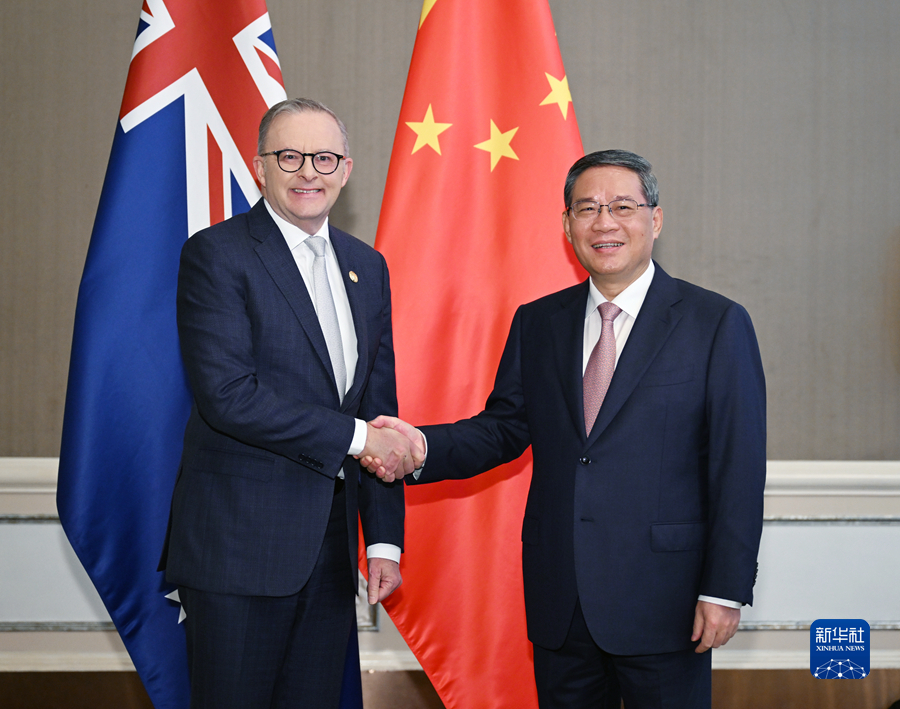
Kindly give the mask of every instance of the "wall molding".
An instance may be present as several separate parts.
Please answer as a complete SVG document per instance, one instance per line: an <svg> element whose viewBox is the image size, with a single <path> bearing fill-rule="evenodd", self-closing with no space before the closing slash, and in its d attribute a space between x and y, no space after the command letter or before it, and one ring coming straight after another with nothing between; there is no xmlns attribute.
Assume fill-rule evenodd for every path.
<svg viewBox="0 0 900 709"><path fill-rule="evenodd" d="M362 671L412 671L423 670L421 665L411 650L398 650L360 651L360 666Z"/></svg>
<svg viewBox="0 0 900 709"><path fill-rule="evenodd" d="M16 652L0 652L0 672L81 672L136 671L133 663L127 652L122 651L92 652L65 652L20 651ZM410 650L390 650L386 651L360 651L360 665L362 671L411 671L422 670L422 667Z"/></svg>
<svg viewBox="0 0 900 709"><path fill-rule="evenodd" d="M59 462L59 458L38 458L0 457L0 495L9 494L50 494L55 495L56 491Z"/></svg>
<svg viewBox="0 0 900 709"><path fill-rule="evenodd" d="M822 524L853 525L897 525L900 521L895 509L897 503L884 498L900 498L900 461L768 461L766 497L785 501L774 511L792 513L795 506L791 499L853 497L861 503L835 516L830 507L823 508L824 515L792 514L772 514L766 517L766 525ZM0 638L6 637L0 648L0 672L55 671L133 671L134 667L126 652L109 649L93 653L86 644L81 650L51 650L25 649L13 637L49 633L52 637L95 636L112 628L100 623L29 623L7 622L0 625ZM54 508L59 463L58 458L0 458L0 498L5 496L11 513L0 515L0 524L59 524ZM808 649L722 649L713 653L713 667L717 669L809 669ZM361 668L365 671L416 671L422 667L409 649L373 649L361 651ZM743 621L740 634L757 635L757 631L776 632L780 638L805 629L806 623L784 623ZM900 650L871 650L872 669L900 668ZM872 629L892 633L900 632L900 619L872 624ZM819 509L800 506L796 512ZM34 499L44 500L35 508Z"/></svg>
<svg viewBox="0 0 900 709"><path fill-rule="evenodd" d="M731 650L726 647L715 650L712 655L712 666L714 670L755 670L762 669L771 670L810 669L810 653L808 649L800 650ZM900 669L900 650L870 650L870 669Z"/></svg>
<svg viewBox="0 0 900 709"><path fill-rule="evenodd" d="M0 672L83 672L136 671L128 652L56 652L34 651L16 651L14 652L0 652Z"/></svg>
<svg viewBox="0 0 900 709"><path fill-rule="evenodd" d="M117 632L114 622L100 622L88 621L84 622L50 621L25 622L15 621L0 622L0 633L7 632L51 632L55 633L82 632Z"/></svg>
<svg viewBox="0 0 900 709"><path fill-rule="evenodd" d="M71 652L0 652L0 672L76 672L135 671L134 665L126 652L85 653ZM779 670L808 669L810 665L809 650L732 650L722 648L713 652L712 665L714 670ZM410 650L390 651L364 651L360 653L361 671L411 671L422 670L421 666ZM872 669L900 669L900 650L872 650L870 656Z"/></svg>
<svg viewBox="0 0 900 709"><path fill-rule="evenodd" d="M745 631L749 632L758 631L803 631L808 632L815 621L762 621L742 620L739 624L739 631ZM871 631L893 631L900 630L900 621L887 620L889 621L875 621L869 622L869 627Z"/></svg>
<svg viewBox="0 0 900 709"><path fill-rule="evenodd" d="M822 461L767 461L766 496L900 496L900 461Z"/></svg>
<svg viewBox="0 0 900 709"><path fill-rule="evenodd" d="M826 460L806 461L798 460L782 461L774 460L767 463L766 496L900 496L900 461L842 461ZM0 494L55 494L59 462L59 458L40 458L0 457Z"/></svg>

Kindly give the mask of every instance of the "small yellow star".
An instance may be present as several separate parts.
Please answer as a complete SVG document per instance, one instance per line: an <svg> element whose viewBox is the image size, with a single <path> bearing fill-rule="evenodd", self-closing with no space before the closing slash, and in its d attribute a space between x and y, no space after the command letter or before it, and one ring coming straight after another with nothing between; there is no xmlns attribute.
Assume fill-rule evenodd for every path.
<svg viewBox="0 0 900 709"><path fill-rule="evenodd" d="M551 87L551 93L539 104L542 106L554 103L558 104L564 119L567 119L568 104L572 102L571 94L568 85L567 76L564 76L561 80L557 79L548 73L544 73Z"/></svg>
<svg viewBox="0 0 900 709"><path fill-rule="evenodd" d="M427 16L435 4L437 0L424 0L421 16L420 15L419 29L422 26Z"/></svg>
<svg viewBox="0 0 900 709"><path fill-rule="evenodd" d="M426 145L433 148L440 156L441 152L438 136L450 127L453 124L445 123L436 123L433 116L432 105L429 104L423 122L407 122L406 125L410 127L417 135L416 141L411 154L413 154Z"/></svg>
<svg viewBox="0 0 900 709"><path fill-rule="evenodd" d="M512 129L502 134L493 121L492 119L490 123L491 135L490 139L474 146L478 149L484 150L491 153L491 172L502 157L506 157L518 160L519 158L513 150L510 144L518 129L518 127Z"/></svg>

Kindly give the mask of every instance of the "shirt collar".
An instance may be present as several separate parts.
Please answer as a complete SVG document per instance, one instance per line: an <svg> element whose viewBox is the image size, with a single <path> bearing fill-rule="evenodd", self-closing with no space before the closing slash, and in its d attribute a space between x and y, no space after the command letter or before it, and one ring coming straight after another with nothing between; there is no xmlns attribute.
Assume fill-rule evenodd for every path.
<svg viewBox="0 0 900 709"><path fill-rule="evenodd" d="M324 238L326 242L330 242L329 231L328 227L329 223L327 215L321 227L316 233L311 235L294 225L284 219L276 213L267 200L264 199L264 203L270 215L273 219L284 237L291 251L310 236L319 236Z"/></svg>
<svg viewBox="0 0 900 709"><path fill-rule="evenodd" d="M628 286L611 301L632 318L636 319L645 299L655 272L655 263L651 260L646 270L632 283ZM608 301L600 292L590 278L589 280L589 295L585 314L586 318L603 303Z"/></svg>

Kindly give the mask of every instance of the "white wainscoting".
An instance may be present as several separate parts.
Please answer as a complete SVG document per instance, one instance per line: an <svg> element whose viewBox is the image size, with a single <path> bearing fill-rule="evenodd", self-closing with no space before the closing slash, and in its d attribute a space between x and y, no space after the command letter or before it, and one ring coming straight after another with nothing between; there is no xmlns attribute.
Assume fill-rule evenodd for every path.
<svg viewBox="0 0 900 709"><path fill-rule="evenodd" d="M769 461L766 494L766 519L760 554L760 570L754 606L744 610L741 630L728 646L714 652L714 667L724 669L803 668L809 666L808 623L820 618L864 618L873 627L872 668L900 667L900 461ZM57 458L0 458L0 671L132 670L132 665L111 625L105 609L65 538L55 514ZM382 610L379 632L360 633L362 669L407 670L421 667Z"/></svg>

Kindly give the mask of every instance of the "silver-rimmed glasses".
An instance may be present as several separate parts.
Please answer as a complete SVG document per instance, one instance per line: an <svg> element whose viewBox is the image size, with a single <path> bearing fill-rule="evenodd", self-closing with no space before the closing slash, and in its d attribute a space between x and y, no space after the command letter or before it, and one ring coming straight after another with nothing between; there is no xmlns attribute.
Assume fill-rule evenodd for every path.
<svg viewBox="0 0 900 709"><path fill-rule="evenodd" d="M572 204L568 211L574 219L579 220L589 221L598 217L602 211L603 207L607 208L610 215L617 220L626 220L635 216L641 207L655 207L655 204L639 203L630 199L621 199L604 204L591 200L581 200Z"/></svg>

